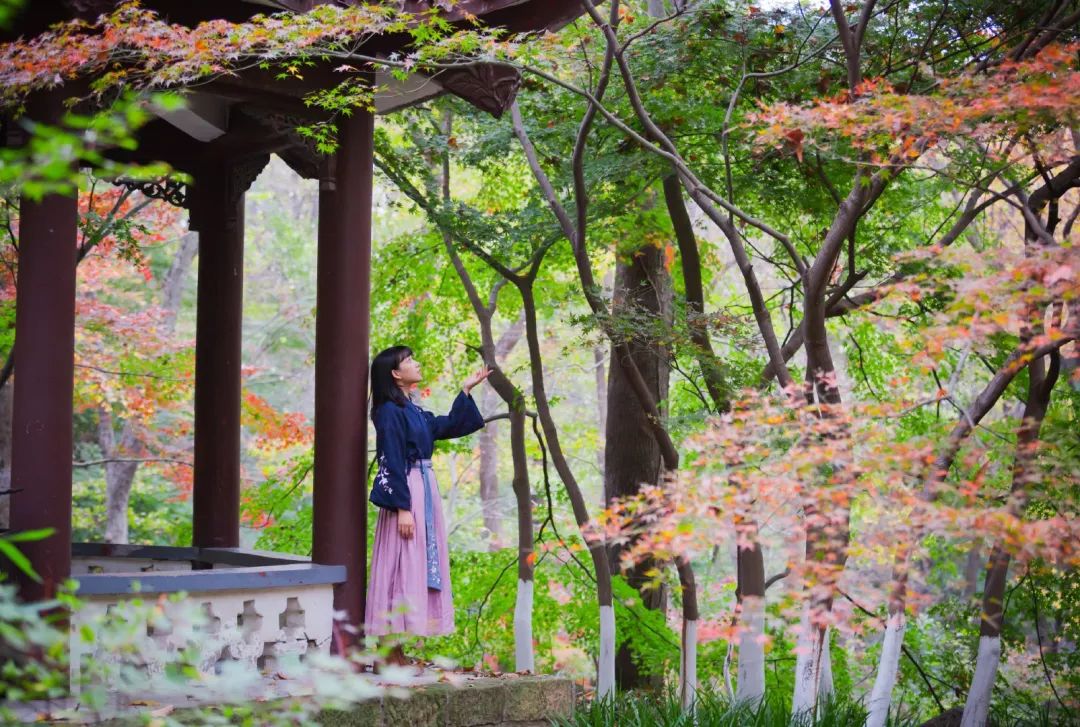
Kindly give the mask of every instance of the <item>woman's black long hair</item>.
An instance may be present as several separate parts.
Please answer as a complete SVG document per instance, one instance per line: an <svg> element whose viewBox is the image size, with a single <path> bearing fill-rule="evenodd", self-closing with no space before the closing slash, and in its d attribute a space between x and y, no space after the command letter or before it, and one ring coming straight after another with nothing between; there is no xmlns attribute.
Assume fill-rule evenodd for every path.
<svg viewBox="0 0 1080 727"><path fill-rule="evenodd" d="M378 407L389 401L402 405L406 404L408 400L405 394L393 378L392 373L398 367L401 362L413 354L412 350L406 346L399 345L388 348L376 355L371 365L370 381L371 385L371 415L373 420Z"/></svg>

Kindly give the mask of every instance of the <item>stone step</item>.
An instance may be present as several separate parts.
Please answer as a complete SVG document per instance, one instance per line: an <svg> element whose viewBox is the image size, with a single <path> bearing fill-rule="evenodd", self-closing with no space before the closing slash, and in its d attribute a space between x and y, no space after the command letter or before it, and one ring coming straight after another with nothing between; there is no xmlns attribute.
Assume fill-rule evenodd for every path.
<svg viewBox="0 0 1080 727"><path fill-rule="evenodd" d="M326 710L320 716L320 724L331 727L548 727L554 719L571 717L576 697L574 682L567 678L548 676L474 677L458 687L442 683L410 688L408 698L385 696L346 710Z"/></svg>

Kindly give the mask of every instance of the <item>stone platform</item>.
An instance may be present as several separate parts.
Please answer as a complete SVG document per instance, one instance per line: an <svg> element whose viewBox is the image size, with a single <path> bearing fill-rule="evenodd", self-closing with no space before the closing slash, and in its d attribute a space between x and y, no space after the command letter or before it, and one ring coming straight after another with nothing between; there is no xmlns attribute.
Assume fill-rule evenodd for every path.
<svg viewBox="0 0 1080 727"><path fill-rule="evenodd" d="M451 683L441 681L405 687L387 685L388 693L383 696L359 703L347 709L322 711L317 717L319 724L329 727L548 727L556 720L572 717L578 693L576 686L570 679L553 676L520 676L513 674L496 677L466 675L456 673ZM79 711L77 700L73 698L37 703L7 704L17 723L78 724L118 727L145 723L147 713L165 707L174 718L180 718L195 707L207 708L216 702L190 697L165 701L139 700L138 706L129 699L121 699L98 712ZM303 691L293 691L292 698L303 697ZM433 679L430 672L424 679Z"/></svg>
<svg viewBox="0 0 1080 727"><path fill-rule="evenodd" d="M405 699L387 696L361 704L349 710L322 712L319 722L327 727L548 727L557 718L567 718L572 715L576 697L575 684L567 678L544 676L510 676L468 678L458 685L439 683L409 689L410 696Z"/></svg>

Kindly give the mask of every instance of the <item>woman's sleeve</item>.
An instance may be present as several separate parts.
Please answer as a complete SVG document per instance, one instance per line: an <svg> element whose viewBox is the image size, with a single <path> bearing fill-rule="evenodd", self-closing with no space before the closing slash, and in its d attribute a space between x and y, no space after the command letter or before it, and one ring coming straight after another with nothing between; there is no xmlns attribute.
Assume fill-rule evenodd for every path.
<svg viewBox="0 0 1080 727"><path fill-rule="evenodd" d="M484 427L484 419L471 396L462 391L458 394L448 415L442 416L433 416L431 420L433 439L450 439L468 435Z"/></svg>
<svg viewBox="0 0 1080 727"><path fill-rule="evenodd" d="M378 468L372 487L371 501L382 508L396 510L411 509L411 497L407 482L406 439L406 432L403 412L394 404L388 403L381 406L376 413L375 422L377 446Z"/></svg>

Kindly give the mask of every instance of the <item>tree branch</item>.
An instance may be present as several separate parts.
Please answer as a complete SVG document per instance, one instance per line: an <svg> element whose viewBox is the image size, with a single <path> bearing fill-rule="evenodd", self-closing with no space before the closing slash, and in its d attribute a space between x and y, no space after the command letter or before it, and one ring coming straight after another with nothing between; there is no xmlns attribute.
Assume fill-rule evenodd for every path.
<svg viewBox="0 0 1080 727"><path fill-rule="evenodd" d="M78 468L83 468L101 466L113 463L171 463L193 468L193 464L187 461L170 458L104 458L102 459L86 461L73 461L72 466Z"/></svg>

